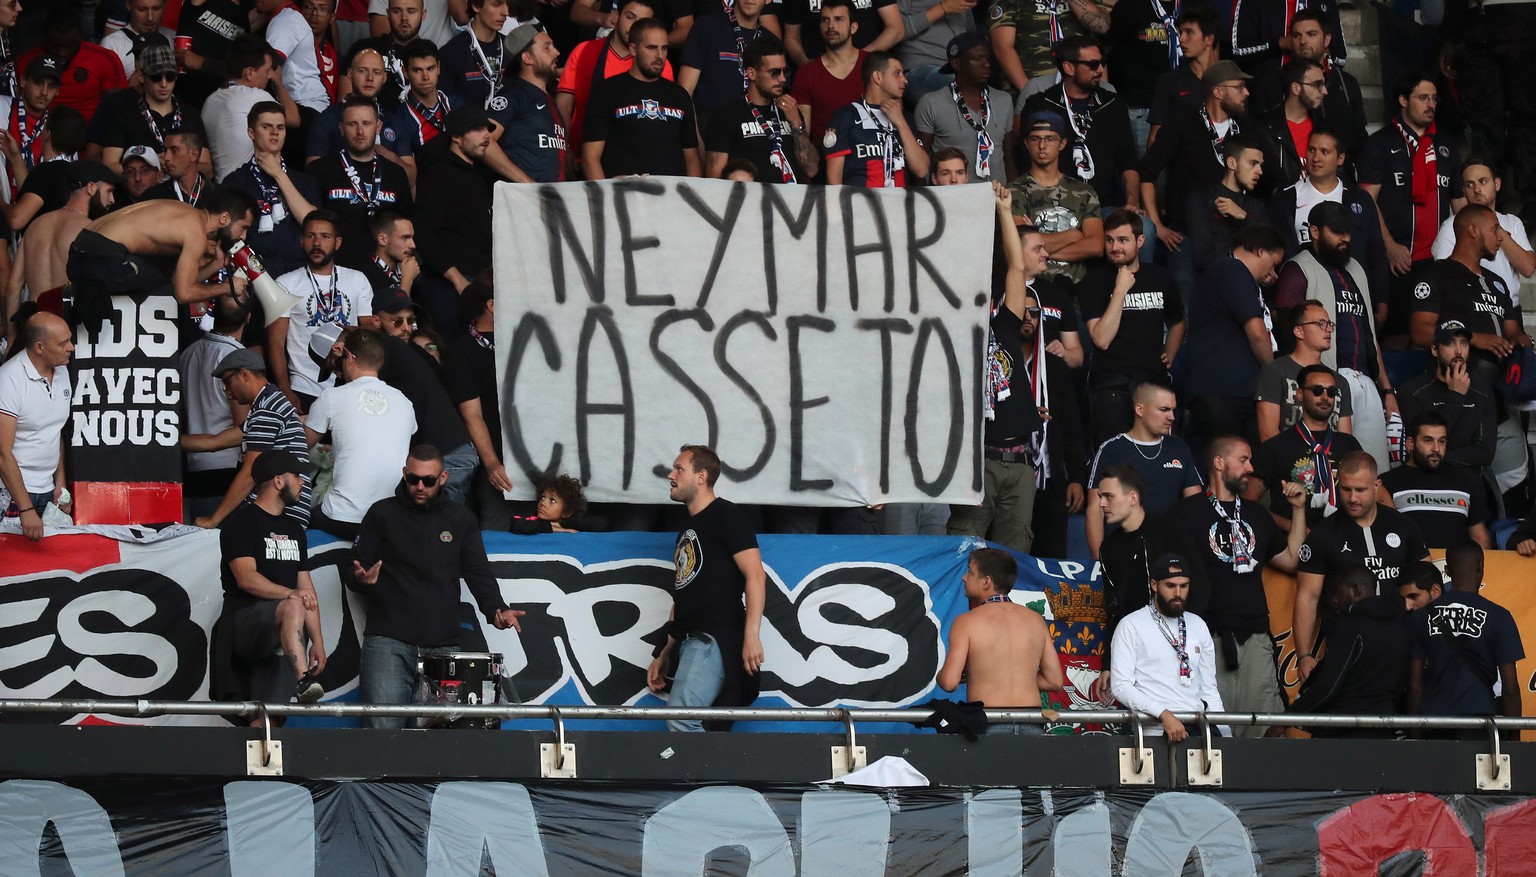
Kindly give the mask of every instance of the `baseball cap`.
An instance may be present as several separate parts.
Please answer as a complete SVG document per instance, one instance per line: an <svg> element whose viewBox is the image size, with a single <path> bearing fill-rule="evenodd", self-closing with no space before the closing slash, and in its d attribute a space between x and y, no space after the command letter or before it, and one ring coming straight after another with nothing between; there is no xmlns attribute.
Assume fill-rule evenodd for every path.
<svg viewBox="0 0 1536 877"><path fill-rule="evenodd" d="M1352 228L1348 212L1342 203L1330 201L1324 201L1314 205L1308 215L1308 223L1320 227L1327 228L1335 232L1342 233L1350 232Z"/></svg>
<svg viewBox="0 0 1536 877"><path fill-rule="evenodd" d="M471 106L453 109L448 115L445 132L449 137L460 136L477 130L489 128L491 123L485 110Z"/></svg>
<svg viewBox="0 0 1536 877"><path fill-rule="evenodd" d="M1159 581L1176 577L1188 577L1188 564L1182 556L1176 553L1169 552L1158 556L1152 563L1149 569L1150 579Z"/></svg>
<svg viewBox="0 0 1536 877"><path fill-rule="evenodd" d="M962 32L952 37L947 44L946 53L947 61L940 69L939 73L954 74L953 62L960 55L978 46L989 46L988 40L979 33L969 32Z"/></svg>
<svg viewBox="0 0 1536 877"><path fill-rule="evenodd" d="M1241 67L1231 60L1219 60L1206 69L1201 78L1202 85L1208 88L1233 80L1252 80L1252 76L1243 71Z"/></svg>
<svg viewBox="0 0 1536 877"><path fill-rule="evenodd" d="M1434 340L1436 344L1447 344L1459 335L1470 341L1473 334L1469 327L1459 320L1447 320L1439 324L1435 333Z"/></svg>
<svg viewBox="0 0 1536 877"><path fill-rule="evenodd" d="M398 287L391 287L380 292L374 296L372 309L374 314L386 313L396 313L400 311L410 309L414 310L415 305L408 294Z"/></svg>
<svg viewBox="0 0 1536 877"><path fill-rule="evenodd" d="M512 30L504 39L504 44L507 54L515 58L528 49L542 30L538 25L531 23L523 23Z"/></svg>
<svg viewBox="0 0 1536 877"><path fill-rule="evenodd" d="M157 170L161 168L158 155L153 148L145 145L135 145L127 148L124 152L120 162L125 165L129 160L136 159L142 160L151 167Z"/></svg>
<svg viewBox="0 0 1536 877"><path fill-rule="evenodd" d="M252 475L256 483L260 484L285 473L304 475L310 474L311 466L289 451L281 450L270 450L260 454L252 464Z"/></svg>
<svg viewBox="0 0 1536 877"><path fill-rule="evenodd" d="M1049 111L1038 111L1028 116L1024 125L1024 131L1028 133L1040 130L1049 130L1066 137L1067 131L1067 123L1063 116L1057 113Z"/></svg>
<svg viewBox="0 0 1536 877"><path fill-rule="evenodd" d="M31 80L49 78L61 83L61 70L62 66L58 60L45 54L32 60L28 65L25 72L25 78Z"/></svg>
<svg viewBox="0 0 1536 877"><path fill-rule="evenodd" d="M170 47L162 44L148 44L142 48L138 55L137 68L147 77L152 77L166 73L175 72L179 69L173 51Z"/></svg>
<svg viewBox="0 0 1536 877"><path fill-rule="evenodd" d="M74 187L79 188L94 182L103 182L118 185L123 182L122 177L114 173L101 162L88 160L77 160L71 164L71 176Z"/></svg>
<svg viewBox="0 0 1536 877"><path fill-rule="evenodd" d="M258 372L266 372L266 366L261 354L257 351L247 348L241 348L226 355L211 372L212 377L219 378L229 372L243 369Z"/></svg>

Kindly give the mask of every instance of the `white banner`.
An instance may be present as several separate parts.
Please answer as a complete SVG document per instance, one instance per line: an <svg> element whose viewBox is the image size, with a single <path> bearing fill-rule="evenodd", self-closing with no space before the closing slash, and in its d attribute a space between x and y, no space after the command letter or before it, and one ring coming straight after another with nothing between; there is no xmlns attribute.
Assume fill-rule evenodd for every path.
<svg viewBox="0 0 1536 877"><path fill-rule="evenodd" d="M533 477L555 468L586 480L589 500L665 503L667 472L682 443L710 443L723 458L722 492L736 501L790 505L851 505L927 501L974 503L981 497L981 380L986 338L995 212L988 187L968 186L888 191L816 186L769 186L661 177L605 182L498 186L495 212L495 252L497 365L500 374L504 456L519 498L531 498Z"/></svg>

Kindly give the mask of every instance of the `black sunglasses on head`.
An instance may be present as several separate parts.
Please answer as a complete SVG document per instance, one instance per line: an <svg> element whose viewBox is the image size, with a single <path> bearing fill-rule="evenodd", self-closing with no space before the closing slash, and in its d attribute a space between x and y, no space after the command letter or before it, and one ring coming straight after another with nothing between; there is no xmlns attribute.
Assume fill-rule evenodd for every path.
<svg viewBox="0 0 1536 877"><path fill-rule="evenodd" d="M414 473L405 473L404 479L408 486L413 486L435 484L440 476L430 476L418 475Z"/></svg>

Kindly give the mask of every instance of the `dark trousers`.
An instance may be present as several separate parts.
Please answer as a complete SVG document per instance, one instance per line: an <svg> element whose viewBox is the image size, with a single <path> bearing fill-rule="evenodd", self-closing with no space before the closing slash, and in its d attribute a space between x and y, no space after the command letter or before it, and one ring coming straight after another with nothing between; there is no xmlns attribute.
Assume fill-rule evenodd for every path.
<svg viewBox="0 0 1536 877"><path fill-rule="evenodd" d="M1134 422L1133 387L1128 383L1122 385L1099 387L1090 392L1090 457L1105 441L1129 430Z"/></svg>
<svg viewBox="0 0 1536 877"><path fill-rule="evenodd" d="M1044 488L1036 491L1032 521L1033 539L1030 550L1031 556L1053 558L1066 558L1068 550L1068 515L1066 507L1066 486L1061 477L1053 477Z"/></svg>

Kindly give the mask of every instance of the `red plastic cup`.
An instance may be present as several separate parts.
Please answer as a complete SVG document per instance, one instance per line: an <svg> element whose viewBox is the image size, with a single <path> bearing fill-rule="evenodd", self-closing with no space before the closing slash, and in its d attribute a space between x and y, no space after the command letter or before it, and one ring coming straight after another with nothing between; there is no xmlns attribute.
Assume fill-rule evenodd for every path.
<svg viewBox="0 0 1536 877"><path fill-rule="evenodd" d="M184 57L184 53L191 50L192 42L192 37L188 35L176 35L174 42L174 48L178 59ZM184 64L178 63L179 68L183 73L185 69Z"/></svg>

